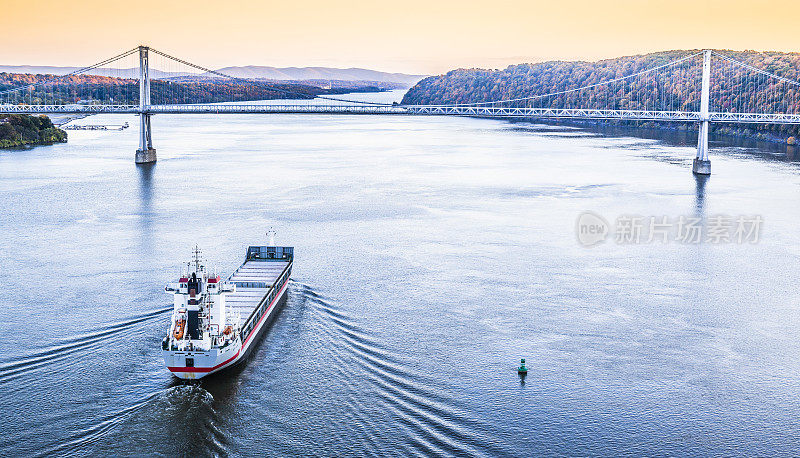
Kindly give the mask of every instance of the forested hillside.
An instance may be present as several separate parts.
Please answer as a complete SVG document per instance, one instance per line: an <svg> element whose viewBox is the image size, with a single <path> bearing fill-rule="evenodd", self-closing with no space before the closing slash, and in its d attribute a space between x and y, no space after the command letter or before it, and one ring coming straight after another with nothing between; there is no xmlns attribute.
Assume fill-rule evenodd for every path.
<svg viewBox="0 0 800 458"><path fill-rule="evenodd" d="M185 78L169 80L151 80L151 102L160 104L187 103L213 103L217 102L283 99L310 99L320 95L329 95L356 92L374 92L398 88L398 84L363 81L359 82L349 81L331 85L330 81L311 81L304 83L292 83L263 80L225 80L221 78ZM92 75L74 75L37 87L33 90L0 97L0 103L57 104L92 103L125 104L138 104L139 92L138 80ZM50 80L55 75L6 73L0 73L0 92Z"/></svg>
<svg viewBox="0 0 800 458"><path fill-rule="evenodd" d="M512 65L502 70L458 69L443 75L426 78L409 90L402 102L408 104L445 104L487 102L549 94L609 81L669 63L698 51L668 51L656 53L616 58L593 62L573 62L555 61L531 64ZM521 103L530 106L563 108L668 109L697 111L699 106L701 65L703 59L695 58L678 66L669 68L662 72L648 73L629 83L578 92ZM800 86L787 90L788 85L753 76L753 72L712 61L712 103L712 111L731 111L768 112L778 107L784 112L800 114ZM800 53L720 51L725 55L752 66L794 81L800 80ZM716 125L721 129L748 129L781 137L797 136L800 128L793 126L755 126L741 127Z"/></svg>

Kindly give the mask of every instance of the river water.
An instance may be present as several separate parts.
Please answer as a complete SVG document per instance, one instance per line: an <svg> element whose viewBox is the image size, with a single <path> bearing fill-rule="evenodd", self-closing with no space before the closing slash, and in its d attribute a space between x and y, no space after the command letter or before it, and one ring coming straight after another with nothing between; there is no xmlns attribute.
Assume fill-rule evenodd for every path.
<svg viewBox="0 0 800 458"><path fill-rule="evenodd" d="M796 454L800 441L800 282L796 281L800 257L800 168L787 147L712 141L713 177L697 181L690 172L696 134L579 128L484 119L429 117L280 115L160 116L153 118L157 165L134 166L137 128L116 132L71 131L69 143L0 153L0 334L0 455L219 455L223 456L350 455L741 455ZM287 303L246 366L196 384L178 383L165 369L159 353L171 300L162 287L173 280L197 243L209 264L227 273L241 263L247 244L264 244L269 227L276 229L278 243L295 246L295 268ZM613 223L625 215L711 220L716 215L761 217L759 238L742 243L606 242L586 249L576 237L576 219L587 209ZM78 123L136 123L132 116L102 115ZM530 373L521 380L515 368L524 356Z"/></svg>

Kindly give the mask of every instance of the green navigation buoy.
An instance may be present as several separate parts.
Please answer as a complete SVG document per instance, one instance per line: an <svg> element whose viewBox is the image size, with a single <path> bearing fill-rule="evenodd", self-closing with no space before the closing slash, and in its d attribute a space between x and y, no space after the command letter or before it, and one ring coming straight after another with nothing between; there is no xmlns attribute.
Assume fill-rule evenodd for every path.
<svg viewBox="0 0 800 458"><path fill-rule="evenodd" d="M528 371L525 365L525 358L521 359L520 367L518 369L518 373L521 374L527 374L527 370Z"/></svg>

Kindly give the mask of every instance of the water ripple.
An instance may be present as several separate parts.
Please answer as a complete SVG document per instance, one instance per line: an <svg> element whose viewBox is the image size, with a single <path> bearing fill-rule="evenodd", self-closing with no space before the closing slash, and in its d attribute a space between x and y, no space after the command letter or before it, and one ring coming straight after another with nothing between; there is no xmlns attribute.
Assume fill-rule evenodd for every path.
<svg viewBox="0 0 800 458"><path fill-rule="evenodd" d="M158 318L172 310L168 309L161 309L155 310L131 317L123 321L111 324L100 328L94 332L68 338L55 345L39 350L29 354L9 359L4 362L0 363L0 386L24 374L56 363L77 352L89 349L98 343L109 339L124 331L129 329L140 323Z"/></svg>
<svg viewBox="0 0 800 458"><path fill-rule="evenodd" d="M470 417L464 409L458 407L456 401L441 394L440 390L432 387L435 382L407 365L385 348L350 316L307 285L303 285L302 292L323 318L317 324L321 332L335 334L331 340L347 344L343 347L357 364L365 370L369 380L376 388L379 396L384 402L386 407L397 415L402 423L413 431L406 452L419 455L467 453L471 455L488 454L496 456L512 455L494 444L493 437L497 437L498 431ZM374 434L382 425L373 425L374 420L363 418L365 422L370 424ZM350 406L357 410L357 406Z"/></svg>

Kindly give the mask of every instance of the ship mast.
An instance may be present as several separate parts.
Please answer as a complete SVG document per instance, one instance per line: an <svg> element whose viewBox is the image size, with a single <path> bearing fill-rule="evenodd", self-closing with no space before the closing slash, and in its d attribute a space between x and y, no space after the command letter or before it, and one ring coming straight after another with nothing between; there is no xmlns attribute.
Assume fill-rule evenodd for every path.
<svg viewBox="0 0 800 458"><path fill-rule="evenodd" d="M199 273L200 271L200 253L201 253L198 246L196 244L194 251L194 258L193 262L195 263L195 272Z"/></svg>

